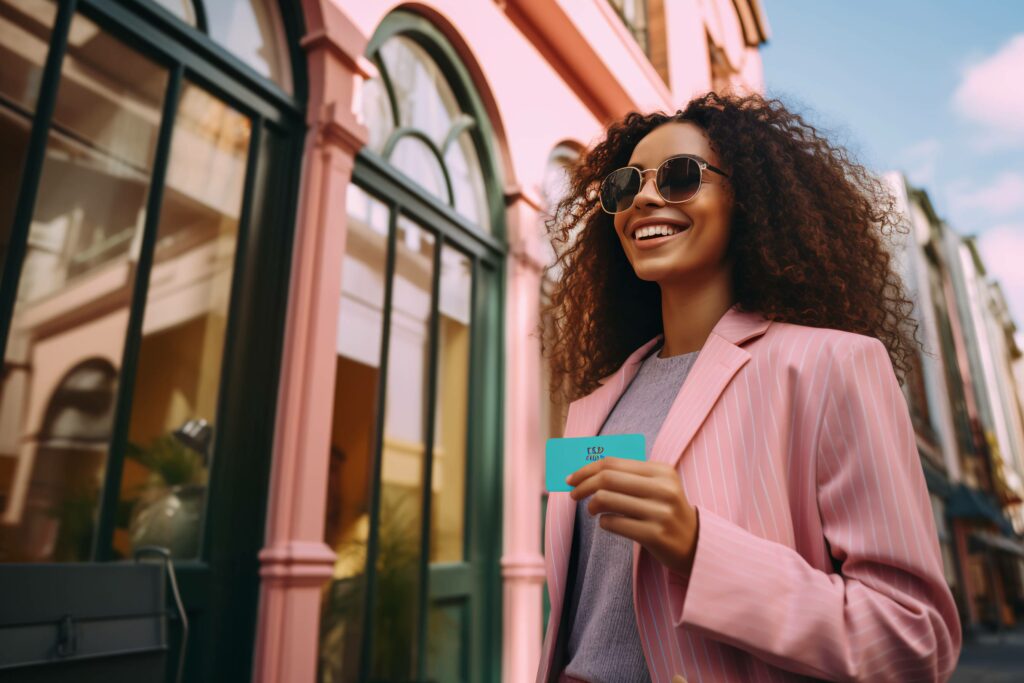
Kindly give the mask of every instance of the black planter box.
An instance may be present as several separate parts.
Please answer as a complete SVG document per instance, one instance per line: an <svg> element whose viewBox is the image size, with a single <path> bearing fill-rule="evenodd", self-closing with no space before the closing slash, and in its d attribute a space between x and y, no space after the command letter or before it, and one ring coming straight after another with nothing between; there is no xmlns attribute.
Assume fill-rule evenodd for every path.
<svg viewBox="0 0 1024 683"><path fill-rule="evenodd" d="M27 564L0 565L0 679L6 683L96 682L142 681L158 683L164 680L168 647L165 593L165 569L162 564L114 562L110 563Z"/></svg>

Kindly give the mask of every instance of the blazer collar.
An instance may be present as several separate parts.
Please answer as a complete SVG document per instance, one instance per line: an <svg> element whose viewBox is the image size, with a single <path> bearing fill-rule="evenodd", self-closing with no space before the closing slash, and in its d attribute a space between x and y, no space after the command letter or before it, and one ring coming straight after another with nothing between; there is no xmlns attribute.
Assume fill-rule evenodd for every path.
<svg viewBox="0 0 1024 683"><path fill-rule="evenodd" d="M720 395L735 374L749 359L749 354L740 345L765 333L771 322L758 312L740 312L735 303L723 315L715 325L700 351L687 379L677 395L653 446L651 460L675 464ZM599 380L600 386L591 393L572 402L568 409L565 436L585 436L597 434L616 403L637 373L642 362L665 335L660 333L633 351L616 372Z"/></svg>

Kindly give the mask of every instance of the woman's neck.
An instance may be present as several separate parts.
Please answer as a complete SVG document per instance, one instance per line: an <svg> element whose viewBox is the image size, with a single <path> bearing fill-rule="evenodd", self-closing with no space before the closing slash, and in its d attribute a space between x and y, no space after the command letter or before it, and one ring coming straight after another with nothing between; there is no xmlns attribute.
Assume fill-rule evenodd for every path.
<svg viewBox="0 0 1024 683"><path fill-rule="evenodd" d="M664 343L659 355L663 358L700 350L714 327L734 302L730 279L727 274L712 280L697 284L689 282L684 285L674 286L663 284L661 302L664 337Z"/></svg>

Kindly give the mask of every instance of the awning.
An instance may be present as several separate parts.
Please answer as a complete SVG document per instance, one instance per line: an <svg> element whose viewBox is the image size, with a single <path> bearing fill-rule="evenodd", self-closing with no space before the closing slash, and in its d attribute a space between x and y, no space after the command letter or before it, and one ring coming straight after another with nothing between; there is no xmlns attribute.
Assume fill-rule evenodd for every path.
<svg viewBox="0 0 1024 683"><path fill-rule="evenodd" d="M937 469L926 457L922 457L921 461L926 484L929 491L938 495L943 498L948 498L952 492L953 488L946 475Z"/></svg>
<svg viewBox="0 0 1024 683"><path fill-rule="evenodd" d="M1024 558L1024 544L1011 538L990 532L982 531L976 531L969 534L970 544L973 545L978 544L1011 554Z"/></svg>
<svg viewBox="0 0 1024 683"><path fill-rule="evenodd" d="M954 518L983 519L996 524L1007 536L1011 536L1015 533L1010 522L1002 513L999 507L990 496L979 490L971 488L962 483L955 487L946 504L946 511L948 516Z"/></svg>

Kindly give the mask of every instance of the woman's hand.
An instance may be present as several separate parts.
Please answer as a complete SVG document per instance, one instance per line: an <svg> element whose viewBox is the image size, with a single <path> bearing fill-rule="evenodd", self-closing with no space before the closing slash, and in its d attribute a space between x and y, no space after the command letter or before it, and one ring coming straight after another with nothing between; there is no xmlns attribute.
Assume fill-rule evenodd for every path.
<svg viewBox="0 0 1024 683"><path fill-rule="evenodd" d="M587 508L590 513L613 513L599 518L599 527L640 543L664 566L683 577L688 577L692 567L699 527L696 510L687 500L676 470L667 464L610 457L606 457L581 468L567 478L567 483L575 487L569 494L576 502L593 494Z"/></svg>

